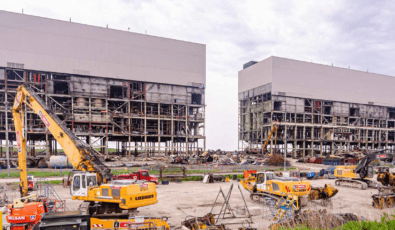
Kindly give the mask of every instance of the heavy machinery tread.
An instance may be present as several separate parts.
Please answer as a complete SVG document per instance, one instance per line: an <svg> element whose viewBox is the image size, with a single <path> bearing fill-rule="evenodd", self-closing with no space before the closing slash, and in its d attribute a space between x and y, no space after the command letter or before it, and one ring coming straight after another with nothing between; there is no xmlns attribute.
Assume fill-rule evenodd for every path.
<svg viewBox="0 0 395 230"><path fill-rule="evenodd" d="M79 207L79 210L82 215L84 215L89 214L90 202L87 202L85 201L81 203Z"/></svg>
<svg viewBox="0 0 395 230"><path fill-rule="evenodd" d="M368 188L368 184L366 182L358 180L342 179L338 179L335 181L335 185L339 186L355 188L360 188L358 189L364 190Z"/></svg>
<svg viewBox="0 0 395 230"><path fill-rule="evenodd" d="M252 193L250 194L250 198L254 203L258 203L262 204L263 203L263 199L266 198L271 198L276 201L277 204L277 200L278 201L283 197L279 197L275 195L263 193L258 192L260 193ZM254 199L254 196L258 196L260 197L258 201L258 199Z"/></svg>

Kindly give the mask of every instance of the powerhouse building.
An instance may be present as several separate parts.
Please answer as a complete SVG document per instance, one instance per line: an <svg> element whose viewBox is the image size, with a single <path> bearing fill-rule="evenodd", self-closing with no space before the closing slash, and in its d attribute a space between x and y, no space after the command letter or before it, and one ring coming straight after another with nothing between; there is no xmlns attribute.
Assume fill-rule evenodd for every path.
<svg viewBox="0 0 395 230"><path fill-rule="evenodd" d="M152 154L159 152L189 152L205 149L205 93L206 71L206 46L201 44L75 23L3 11L0 11L0 128L1 156L4 157L8 130L8 144L12 156L16 155L14 130L11 111L17 87L22 84L26 84L33 88L74 134L105 154L114 148L117 153L134 154L140 152ZM27 121L28 153L33 156L41 153L56 154L58 146L37 115L27 111Z"/></svg>
<svg viewBox="0 0 395 230"><path fill-rule="evenodd" d="M262 61L245 63L244 67L238 74L239 112L239 149L260 150L268 136L274 124L278 127L277 145L274 147L274 134L270 140L269 151L276 151L292 153L298 156L313 155L329 155L341 150L346 151L358 148L365 149L393 149L395 141L395 81L394 77L362 71L276 57L270 57Z"/></svg>

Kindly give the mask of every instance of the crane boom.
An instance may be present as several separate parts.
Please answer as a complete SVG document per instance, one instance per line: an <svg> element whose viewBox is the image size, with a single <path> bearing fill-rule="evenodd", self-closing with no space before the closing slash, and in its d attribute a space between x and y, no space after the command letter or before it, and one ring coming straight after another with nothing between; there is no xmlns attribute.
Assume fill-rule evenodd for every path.
<svg viewBox="0 0 395 230"><path fill-rule="evenodd" d="M267 146L268 146L269 142L270 141L274 131L275 133L275 146L277 146L277 127L276 123L274 123L270 132L267 139L262 147L262 151L265 151Z"/></svg>
<svg viewBox="0 0 395 230"><path fill-rule="evenodd" d="M27 187L27 180L26 159L26 139L23 132L24 109L22 105L25 104L32 109L34 113L38 115L45 125L48 130L52 133L54 137L63 149L68 159L76 170L87 171L96 173L99 184L112 180L112 174L110 169L100 161L100 153L81 140L70 131L62 122L49 108L34 91L25 85L20 85L17 90L17 93L12 111L15 125L15 130L17 135L18 149L19 166L21 169L21 183L23 190Z"/></svg>

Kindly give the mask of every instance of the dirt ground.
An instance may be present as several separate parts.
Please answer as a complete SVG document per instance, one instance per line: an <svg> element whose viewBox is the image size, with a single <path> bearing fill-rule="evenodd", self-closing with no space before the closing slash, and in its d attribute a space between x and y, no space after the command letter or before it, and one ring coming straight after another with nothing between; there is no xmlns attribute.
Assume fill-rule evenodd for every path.
<svg viewBox="0 0 395 230"><path fill-rule="evenodd" d="M235 215L240 218L224 219L220 219L217 224L225 224L232 229L238 229L243 221L249 220L244 213L244 203L238 186L239 182L231 180L231 182L223 182L211 184L207 184L200 182L193 182L171 183L168 185L157 185L158 199L158 203L150 206L139 208L139 215L156 217L161 216L165 216L169 218L168 223L174 227L179 227L182 221L189 217L200 217L210 212L213 206L215 200L221 187L226 195L233 183L233 188L230 200L230 205ZM301 210L312 210L327 209L328 212L337 213L353 213L370 220L379 219L382 215L384 211L390 214L394 214L395 208L381 210L372 208L372 195L377 193L377 189L369 188L366 190L361 190L343 187L338 187L339 193L332 200L331 204L326 207L322 207L320 202L311 202ZM250 212L253 216L251 226L260 229L267 229L270 224L274 222L270 220L270 210L262 205L252 202L249 197L250 193L240 186ZM64 188L60 185L53 186L59 195L65 200L69 210L76 210L81 202L71 200L70 190ZM328 166L305 164L292 163L297 167L309 168L310 171L317 171ZM334 185L334 180L326 179L321 179L317 180L310 180L312 186L323 186L327 183ZM218 200L220 202L214 207L213 214L219 213L224 199L220 196ZM7 193L10 198L19 196L17 190L8 189Z"/></svg>
<svg viewBox="0 0 395 230"><path fill-rule="evenodd" d="M221 187L226 195L233 183L233 188L230 200L230 205L235 215L240 218L224 219L219 219L218 224L229 224L228 227L234 229L241 227L241 223L245 220L249 220L244 213L244 202L239 190L237 181L226 182L210 184L199 182L193 182L171 183L168 185L158 185L157 188L159 202L155 205L139 208L139 215L146 216L165 216L169 218L168 223L174 227L178 227L183 220L188 217L200 217L210 212ZM332 200L332 204L326 207L322 207L319 202L312 202L302 210L309 210L327 209L327 211L335 213L346 213L351 212L370 220L378 219L384 212L394 214L395 208L380 210L372 208L372 201L371 196L378 190L374 189L360 190L349 188L340 187L339 192ZM252 226L261 229L267 229L270 224L274 222L270 220L270 210L262 205L252 202L249 197L249 192L240 187L246 201L249 210L252 215ZM58 194L65 200L69 210L76 210L81 202L79 201L71 200L70 190L58 185L55 188ZM327 183L334 184L334 180L321 180L310 181L313 186L322 186ZM214 207L213 213L219 213L224 199L220 196L218 200L218 204ZM17 192L9 190L9 194L15 196Z"/></svg>

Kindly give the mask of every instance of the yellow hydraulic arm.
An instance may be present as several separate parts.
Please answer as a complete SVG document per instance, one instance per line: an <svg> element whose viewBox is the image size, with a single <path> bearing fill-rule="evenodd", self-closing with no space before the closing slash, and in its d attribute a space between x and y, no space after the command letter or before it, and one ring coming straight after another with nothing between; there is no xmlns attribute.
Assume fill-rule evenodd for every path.
<svg viewBox="0 0 395 230"><path fill-rule="evenodd" d="M17 93L12 111L18 143L18 149L19 167L21 171L21 186L24 193L25 187L27 192L26 150L26 138L23 134L23 122L24 110L22 105L25 104L32 109L34 113L38 115L48 129L63 149L68 159L76 170L87 171L97 173L98 184L105 183L112 179L111 169L106 166L99 160L100 154L84 142L77 138L60 120L56 115L51 116L54 114L50 110L36 93L25 85L18 86Z"/></svg>
<svg viewBox="0 0 395 230"><path fill-rule="evenodd" d="M273 134L274 131L275 133L275 145L276 147L277 139L277 127L276 123L274 123L270 133L269 134L268 138L267 139L262 147L262 151L265 151L267 146L268 146L270 140Z"/></svg>
<svg viewBox="0 0 395 230"><path fill-rule="evenodd" d="M12 110L13 120L14 124L17 143L18 159L18 169L20 172L20 188L21 196L24 197L28 195L28 188L26 158L26 139L23 127L24 121L24 109L20 102L23 98L22 97L23 95L18 93Z"/></svg>

